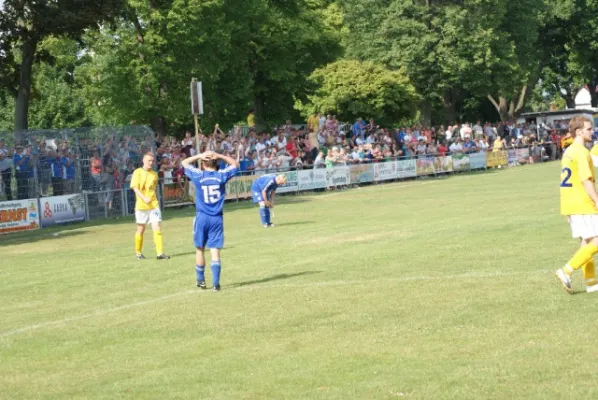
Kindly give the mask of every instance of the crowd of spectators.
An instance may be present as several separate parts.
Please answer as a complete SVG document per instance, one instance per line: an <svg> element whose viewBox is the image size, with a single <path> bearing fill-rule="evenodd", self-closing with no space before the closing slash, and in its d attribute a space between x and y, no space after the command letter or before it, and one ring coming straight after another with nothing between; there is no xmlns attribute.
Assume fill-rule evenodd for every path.
<svg viewBox="0 0 598 400"><path fill-rule="evenodd" d="M270 131L258 131L252 126L246 134L239 126L225 134L217 124L209 135L200 134L198 138L187 132L182 140L171 137L141 138L126 135L117 140L115 135L99 140L80 138L76 141L63 139L50 139L35 136L25 143L10 147L0 137L0 195L7 199L25 199L30 197L76 193L81 191L104 192L103 201L112 209L112 192L127 186L134 169L140 166L142 155L148 151L156 151L156 168L165 183L178 185L184 189L184 174L181 161L195 153L196 139L201 143L201 151L212 150L224 153L238 159L242 172L271 172L284 169L319 168L396 159L417 158L500 150L529 146L533 155L540 157L552 149L544 144L555 143L558 154L567 126L567 120L556 121L551 125L524 124L520 126L512 122L493 124L480 122L430 127L418 125L389 128L378 126L374 120L357 119L353 124L340 123L334 115L315 114L309 117L305 125L293 125L290 120Z"/></svg>

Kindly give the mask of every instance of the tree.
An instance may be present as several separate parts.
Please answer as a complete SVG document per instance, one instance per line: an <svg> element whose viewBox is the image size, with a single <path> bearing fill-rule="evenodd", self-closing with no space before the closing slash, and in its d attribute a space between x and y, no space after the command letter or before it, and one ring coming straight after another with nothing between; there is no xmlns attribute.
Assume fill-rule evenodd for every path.
<svg viewBox="0 0 598 400"><path fill-rule="evenodd" d="M28 128L28 114L34 64L36 60L44 57L44 52L38 52L38 45L45 38L52 35L60 36L79 37L84 30L119 14L123 4L123 0L105 0L97 1L63 0L59 2L48 0L4 0L4 10L0 15L0 81L16 99L15 110L15 131L19 132Z"/></svg>
<svg viewBox="0 0 598 400"><path fill-rule="evenodd" d="M418 99L415 91L404 71L390 71L382 65L371 62L362 62L354 60L342 60L330 64L323 68L318 69L310 76L310 80L317 88L312 95L308 96L310 103L302 107L304 117L314 112L331 113L335 114L344 121L353 120L358 117L370 117L387 124L414 116Z"/></svg>

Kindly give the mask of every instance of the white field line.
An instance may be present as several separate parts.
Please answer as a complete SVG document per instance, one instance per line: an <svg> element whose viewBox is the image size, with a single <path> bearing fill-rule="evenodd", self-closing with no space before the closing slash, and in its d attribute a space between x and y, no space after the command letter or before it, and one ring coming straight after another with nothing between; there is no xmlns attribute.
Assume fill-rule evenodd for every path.
<svg viewBox="0 0 598 400"><path fill-rule="evenodd" d="M316 287L355 285L369 285L373 282L399 282L422 281L431 281L461 279L482 279L534 273L541 273L545 274L551 271L544 270L526 271L514 271L482 273L474 272L451 275L427 276L412 276L397 278L384 278L364 280L336 280L317 282L291 284L253 285L244 286L228 289L231 291L243 290L250 291L254 291L266 289L285 288ZM0 333L0 338L12 336L30 332L49 327L67 324L134 308L154 304L163 301L191 294L206 293L207 291L197 289L195 290L187 290L155 298L100 310L86 314L27 326L17 329L7 331Z"/></svg>

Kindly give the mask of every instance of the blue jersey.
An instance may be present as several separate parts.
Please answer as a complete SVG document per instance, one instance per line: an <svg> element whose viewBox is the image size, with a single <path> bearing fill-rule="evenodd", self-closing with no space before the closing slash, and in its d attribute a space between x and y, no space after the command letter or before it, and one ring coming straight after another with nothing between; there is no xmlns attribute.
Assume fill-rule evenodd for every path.
<svg viewBox="0 0 598 400"><path fill-rule="evenodd" d="M232 166L220 171L203 171L191 166L184 166L185 174L194 184L196 188L196 209L198 213L214 216L222 215L225 196L225 186L228 181L237 174L238 169Z"/></svg>
<svg viewBox="0 0 598 400"><path fill-rule="evenodd" d="M278 186L276 182L276 175L271 174L269 175L264 175L255 180L252 186L252 191L259 191L260 193L264 190L268 196L274 191L275 191Z"/></svg>

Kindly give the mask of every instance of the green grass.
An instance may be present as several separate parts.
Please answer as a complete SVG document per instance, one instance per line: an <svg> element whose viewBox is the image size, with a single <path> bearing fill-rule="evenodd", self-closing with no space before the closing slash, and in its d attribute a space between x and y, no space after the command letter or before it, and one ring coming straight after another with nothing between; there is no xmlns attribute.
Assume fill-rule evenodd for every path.
<svg viewBox="0 0 598 400"><path fill-rule="evenodd" d="M169 261L156 261L150 232L146 233L145 261L137 262L132 253L134 225L131 219L98 226L78 225L0 237L0 398L39 399L166 399L350 399L419 399L592 398L598 394L594 373L598 360L592 323L598 296L584 293L579 275L573 283L579 295L567 295L551 274L578 248L559 212L557 162L498 171L372 186L348 191L280 197L274 216L277 228L266 230L260 226L258 212L247 203L230 204L225 215L226 247L223 251L222 293L195 289L193 245L190 238L193 209L167 212L164 231L167 252L175 256Z"/></svg>

